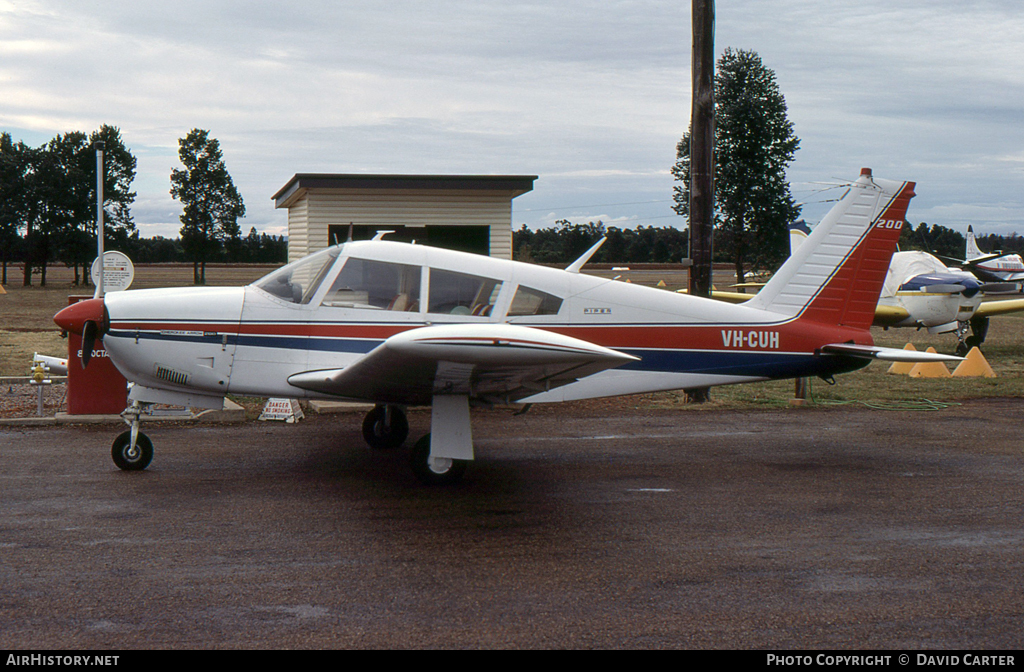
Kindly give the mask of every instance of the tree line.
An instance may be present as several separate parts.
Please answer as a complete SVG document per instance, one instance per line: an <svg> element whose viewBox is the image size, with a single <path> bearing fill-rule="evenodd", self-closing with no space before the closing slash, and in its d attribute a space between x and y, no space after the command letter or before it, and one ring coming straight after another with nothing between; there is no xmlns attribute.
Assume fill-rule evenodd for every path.
<svg viewBox="0 0 1024 672"><path fill-rule="evenodd" d="M911 250L921 250L942 258L946 264L955 265L952 260L964 260L966 251L966 236L957 231L940 225L921 223L914 227L905 223L899 241L899 249L904 251ZM1024 254L1024 237L1015 232L1008 235L991 234L983 235L976 234L977 245L985 253L999 252Z"/></svg>
<svg viewBox="0 0 1024 672"><path fill-rule="evenodd" d="M41 284L45 284L47 264L61 262L75 269L75 282L88 282L88 266L95 255L96 204L96 154L93 148L98 140L105 143L106 167L103 184L105 221L109 239L115 243L136 231L129 211L136 194L129 189L135 176L136 160L123 144L118 129L106 125L90 134L76 131L58 135L40 147L31 147L22 142L15 143L9 133L0 133L0 261L5 266L15 260L24 262L24 284L30 286L33 274L38 273Z"/></svg>
<svg viewBox="0 0 1024 672"><path fill-rule="evenodd" d="M591 260L596 263L626 264L631 263L679 263L688 256L689 230L670 227L641 226L634 229L607 228L601 221L577 224L567 220L559 220L554 226L533 231L523 225L513 233L514 259L522 261L566 265L575 260L602 237L608 238ZM899 242L899 250L921 250L946 259L964 259L966 240L964 234L944 226L922 222L915 226L905 222ZM992 234L977 237L979 247L986 252L1024 253L1024 237L1014 233L1008 236ZM717 263L733 262L732 250L727 247L716 251L713 259ZM777 264L765 266L764 270L774 271L782 263L780 259Z"/></svg>
<svg viewBox="0 0 1024 672"><path fill-rule="evenodd" d="M554 227L532 231L524 225L513 232L513 255L515 260L539 263L568 264L575 260L602 237L606 237L606 241L590 260L597 263L680 263L682 259L688 256L688 230L671 227L640 226L635 229L625 229L605 226L601 221L584 224L576 224L566 220L559 220Z"/></svg>
<svg viewBox="0 0 1024 672"><path fill-rule="evenodd" d="M172 169L170 194L182 204L180 238L140 238L130 211L137 193L130 189L136 173L136 159L125 145L118 128L106 125L91 133L76 131L60 134L38 148L14 141L10 133L0 133L0 283L6 284L8 264L23 263L23 285L30 286L35 276L45 286L47 267L57 262L74 269L74 284L90 285L89 268L96 254L97 143L103 142L103 212L105 249L122 251L138 263L193 262L195 283L205 283L205 264L213 261L263 263L278 263L286 260L286 239L258 233L253 227L244 238L237 220L245 215L244 204L228 173L218 141L210 137L208 131L195 128L179 141L179 157L184 169Z"/></svg>

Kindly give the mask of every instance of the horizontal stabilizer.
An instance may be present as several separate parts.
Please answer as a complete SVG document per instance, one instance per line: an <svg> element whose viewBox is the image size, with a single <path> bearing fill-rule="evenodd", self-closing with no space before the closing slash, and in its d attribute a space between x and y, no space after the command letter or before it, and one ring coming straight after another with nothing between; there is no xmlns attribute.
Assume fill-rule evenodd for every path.
<svg viewBox="0 0 1024 672"><path fill-rule="evenodd" d="M885 361L906 362L929 362L962 361L963 357L930 352L923 352L877 346L871 346L848 343L828 344L820 348L823 354L841 355L867 359L876 359Z"/></svg>

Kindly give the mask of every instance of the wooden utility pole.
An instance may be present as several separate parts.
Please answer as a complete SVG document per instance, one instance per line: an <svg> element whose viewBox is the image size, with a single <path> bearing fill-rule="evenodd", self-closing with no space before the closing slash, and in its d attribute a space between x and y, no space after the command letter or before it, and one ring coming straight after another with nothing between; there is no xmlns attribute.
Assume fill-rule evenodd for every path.
<svg viewBox="0 0 1024 672"><path fill-rule="evenodd" d="M712 285L712 243L714 190L714 0L692 0L692 85L689 218L690 234L690 258L692 262L689 272L689 294L697 296L710 297Z"/></svg>
<svg viewBox="0 0 1024 672"><path fill-rule="evenodd" d="M712 289L712 250L714 173L714 0L692 0L692 95L690 145L690 183L689 206L690 246L689 295L710 297ZM710 400L709 387L684 389L690 403L704 403Z"/></svg>

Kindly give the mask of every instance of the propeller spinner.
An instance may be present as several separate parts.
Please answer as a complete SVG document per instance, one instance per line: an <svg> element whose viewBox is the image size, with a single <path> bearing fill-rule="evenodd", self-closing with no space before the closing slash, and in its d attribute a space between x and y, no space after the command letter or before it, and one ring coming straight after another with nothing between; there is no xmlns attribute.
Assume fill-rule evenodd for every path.
<svg viewBox="0 0 1024 672"><path fill-rule="evenodd" d="M54 322L64 331L82 335L82 356L80 360L84 369L91 358L94 346L97 339L101 340L109 328L109 320L103 299L95 298L79 302L71 305L57 313L54 317Z"/></svg>

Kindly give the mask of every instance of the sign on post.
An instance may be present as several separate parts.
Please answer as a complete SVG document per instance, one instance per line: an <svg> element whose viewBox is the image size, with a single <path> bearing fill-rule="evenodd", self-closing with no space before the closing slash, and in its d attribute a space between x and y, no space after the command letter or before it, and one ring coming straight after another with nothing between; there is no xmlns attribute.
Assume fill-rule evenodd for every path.
<svg viewBox="0 0 1024 672"><path fill-rule="evenodd" d="M130 286L134 278L134 267L129 257L121 252L113 251L103 253L103 287L105 292L125 290ZM91 277L95 286L99 287L99 258L97 257L92 264Z"/></svg>

